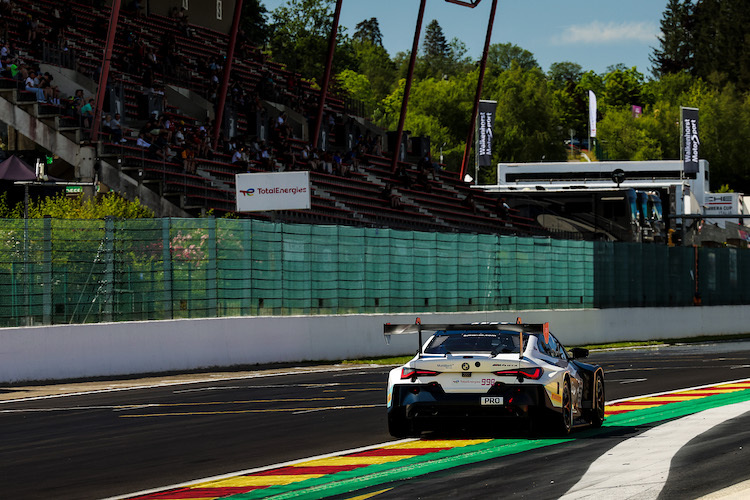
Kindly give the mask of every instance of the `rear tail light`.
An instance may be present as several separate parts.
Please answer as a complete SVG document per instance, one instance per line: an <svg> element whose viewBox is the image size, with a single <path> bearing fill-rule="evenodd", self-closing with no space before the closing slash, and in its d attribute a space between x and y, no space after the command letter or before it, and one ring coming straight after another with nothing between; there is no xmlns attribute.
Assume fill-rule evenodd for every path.
<svg viewBox="0 0 750 500"><path fill-rule="evenodd" d="M542 377L543 372L542 368L538 367L534 367L530 368L525 368L509 370L500 371L492 372L496 375L501 376L510 376L531 379L536 380Z"/></svg>
<svg viewBox="0 0 750 500"><path fill-rule="evenodd" d="M428 370L424 370L412 368L404 367L402 369L401 378L402 380L411 378L424 377L435 376L440 374L442 372Z"/></svg>

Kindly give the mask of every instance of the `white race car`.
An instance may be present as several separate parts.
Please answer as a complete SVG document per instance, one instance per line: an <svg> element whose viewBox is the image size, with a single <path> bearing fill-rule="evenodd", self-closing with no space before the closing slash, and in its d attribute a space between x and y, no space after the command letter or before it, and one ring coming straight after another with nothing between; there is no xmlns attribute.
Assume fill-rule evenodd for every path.
<svg viewBox="0 0 750 500"><path fill-rule="evenodd" d="M482 419L493 424L501 422L503 418L526 419L529 423L550 422L558 434L567 435L574 426L588 424L597 427L603 425L605 404L604 375L601 367L583 363L577 360L588 356L588 350L576 347L569 352L549 331L548 324L522 324L519 319L516 323L497 323L422 325L418 322L412 325L384 325L386 340L395 334L419 334L419 350L414 358L401 367L392 370L389 375L387 393L388 431L395 437L417 436L424 430L466 424L468 419ZM422 344L423 331L432 335Z"/></svg>

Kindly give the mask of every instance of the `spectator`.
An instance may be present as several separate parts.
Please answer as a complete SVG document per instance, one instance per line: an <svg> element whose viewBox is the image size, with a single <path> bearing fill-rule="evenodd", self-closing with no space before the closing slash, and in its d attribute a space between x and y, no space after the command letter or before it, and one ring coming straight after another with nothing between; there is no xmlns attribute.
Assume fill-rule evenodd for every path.
<svg viewBox="0 0 750 500"><path fill-rule="evenodd" d="M43 89L47 102L54 104L59 106L61 104L59 98L60 93L58 87L54 85L52 85L53 77L50 73L45 72L40 79L39 87Z"/></svg>
<svg viewBox="0 0 750 500"><path fill-rule="evenodd" d="M188 12L183 6L176 15L177 22L177 26L183 36L188 38L192 35L189 27Z"/></svg>
<svg viewBox="0 0 750 500"><path fill-rule="evenodd" d="M177 148L181 148L185 147L186 142L186 138L184 132L184 122L181 121L177 126L174 135L174 143Z"/></svg>
<svg viewBox="0 0 750 500"><path fill-rule="evenodd" d="M25 81L25 90L34 93L37 97L37 101L42 103L46 102L45 94L43 89L39 88L39 83L40 83L35 71L28 71L28 75Z"/></svg>
<svg viewBox="0 0 750 500"><path fill-rule="evenodd" d="M308 161L308 163L310 170L322 172L323 170L323 164L321 160L321 156L318 149L310 150Z"/></svg>
<svg viewBox="0 0 750 500"><path fill-rule="evenodd" d="M153 159L158 159L167 162L171 161L176 154L169 148L169 144L167 138L167 131L162 129L156 138L149 148L148 155Z"/></svg>
<svg viewBox="0 0 750 500"><path fill-rule="evenodd" d="M90 98L85 104L81 106L80 111L81 121L83 128L90 128L92 125L92 121L94 117L94 107L95 103L93 98Z"/></svg>
<svg viewBox="0 0 750 500"><path fill-rule="evenodd" d="M417 170L416 180L415 178L416 184L420 185L426 192L430 192L432 188L426 170L421 168Z"/></svg>
<svg viewBox="0 0 750 500"><path fill-rule="evenodd" d="M112 119L113 119L111 114L106 114L101 123L101 134L106 135L108 140L112 141L112 127L111 129Z"/></svg>
<svg viewBox="0 0 750 500"><path fill-rule="evenodd" d="M383 156L382 143L382 137L378 135L374 142L374 145L372 150L372 154L376 156L381 157Z"/></svg>
<svg viewBox="0 0 750 500"><path fill-rule="evenodd" d="M322 168L324 172L330 174L334 174L335 170L334 169L334 159L332 154L328 151L321 151Z"/></svg>
<svg viewBox="0 0 750 500"><path fill-rule="evenodd" d="M311 145L308 143L300 150L299 155L299 161L305 168L308 164L311 159Z"/></svg>
<svg viewBox="0 0 750 500"><path fill-rule="evenodd" d="M271 148L268 146L264 146L259 155L259 159L261 163L261 167L266 171L273 171L274 163L273 153Z"/></svg>
<svg viewBox="0 0 750 500"><path fill-rule="evenodd" d="M423 173L426 178L428 174L432 174L432 180L435 180L435 169L432 162L430 153L428 152L420 159L417 165L418 169Z"/></svg>
<svg viewBox="0 0 750 500"><path fill-rule="evenodd" d="M357 154L354 150L349 150L344 156L343 160L344 164L347 164L351 166L351 171L359 172L359 162Z"/></svg>
<svg viewBox="0 0 750 500"><path fill-rule="evenodd" d="M477 214L477 208L473 193L469 193L464 199L462 202L462 206L463 206L469 209L473 214Z"/></svg>
<svg viewBox="0 0 750 500"><path fill-rule="evenodd" d="M189 147L187 147L182 150L181 155L183 165L183 169L190 174L196 174L196 169L195 150Z"/></svg>
<svg viewBox="0 0 750 500"><path fill-rule="evenodd" d="M405 165L400 164L398 168L397 174L396 178L401 185L406 188L411 189L412 181L406 169Z"/></svg>
<svg viewBox="0 0 750 500"><path fill-rule="evenodd" d="M128 141L123 137L123 133L121 121L121 115L116 112L114 118L110 122L110 126L113 142L117 142L124 143Z"/></svg>
<svg viewBox="0 0 750 500"><path fill-rule="evenodd" d="M510 207L507 203L506 198L499 198L496 205L496 214L502 221L507 222L509 218L510 211Z"/></svg>
<svg viewBox="0 0 750 500"><path fill-rule="evenodd" d="M244 147L234 150L231 160L231 163L235 165L243 167L247 167L248 165L246 153Z"/></svg>
<svg viewBox="0 0 750 500"><path fill-rule="evenodd" d="M400 209L402 205L400 195L394 190L392 185L388 182L381 192L380 196L384 201L388 202L392 209Z"/></svg>
<svg viewBox="0 0 750 500"><path fill-rule="evenodd" d="M0 58L5 59L11 58L12 57L12 53L11 49L10 44L7 40L5 42L0 49Z"/></svg>

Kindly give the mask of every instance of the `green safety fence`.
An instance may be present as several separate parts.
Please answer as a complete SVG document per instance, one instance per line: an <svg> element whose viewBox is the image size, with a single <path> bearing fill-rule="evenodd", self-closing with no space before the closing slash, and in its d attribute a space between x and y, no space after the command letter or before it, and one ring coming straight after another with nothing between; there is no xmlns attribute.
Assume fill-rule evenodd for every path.
<svg viewBox="0 0 750 500"><path fill-rule="evenodd" d="M197 219L74 220L48 219L0 220L0 326L14 326L232 316L318 314L441 312L609 307L690 306L697 290L705 305L750 303L750 292L747 287L750 259L746 251L726 248L698 249L624 243L606 243L459 233L427 233L362 227L284 224L244 219Z"/></svg>

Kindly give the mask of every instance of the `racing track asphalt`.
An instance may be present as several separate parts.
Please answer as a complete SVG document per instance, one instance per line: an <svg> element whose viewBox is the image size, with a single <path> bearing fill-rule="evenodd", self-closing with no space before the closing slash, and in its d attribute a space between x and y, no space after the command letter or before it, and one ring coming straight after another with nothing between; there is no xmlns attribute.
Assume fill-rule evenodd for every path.
<svg viewBox="0 0 750 500"><path fill-rule="evenodd" d="M269 373L239 373L194 375L153 380L102 382L81 385L59 384L33 388L5 387L0 396L0 422L4 437L0 444L0 490L6 498L33 498L82 499L110 497L392 440L385 430L384 391L387 367L306 367ZM580 433L572 443L456 467L364 490L369 493L387 489L376 498L446 498L474 498L505 490L521 498L558 498L582 477L592 460L606 452L615 442L647 430L651 424L614 429L594 438ZM592 353L590 360L605 366L607 401L713 383L750 378L750 343L731 343ZM693 440L675 456L674 464L702 464L699 472L693 467L674 467L662 492L663 498L685 498L685 492L705 494L750 479L746 456L740 449L749 450L748 415L740 416ZM45 396L82 391L89 393L51 398Z"/></svg>

